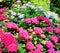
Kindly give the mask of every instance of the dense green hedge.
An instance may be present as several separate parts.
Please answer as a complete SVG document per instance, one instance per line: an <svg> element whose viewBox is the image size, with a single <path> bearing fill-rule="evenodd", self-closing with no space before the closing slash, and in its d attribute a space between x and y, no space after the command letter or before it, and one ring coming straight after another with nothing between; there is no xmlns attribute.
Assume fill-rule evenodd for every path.
<svg viewBox="0 0 60 53"><path fill-rule="evenodd" d="M50 6L51 6L50 10L55 12L59 14L60 14L60 0L51 0L51 2Z"/></svg>
<svg viewBox="0 0 60 53"><path fill-rule="evenodd" d="M0 3L0 8L5 6L9 6L9 8L12 4L13 3L17 0L1 0Z"/></svg>

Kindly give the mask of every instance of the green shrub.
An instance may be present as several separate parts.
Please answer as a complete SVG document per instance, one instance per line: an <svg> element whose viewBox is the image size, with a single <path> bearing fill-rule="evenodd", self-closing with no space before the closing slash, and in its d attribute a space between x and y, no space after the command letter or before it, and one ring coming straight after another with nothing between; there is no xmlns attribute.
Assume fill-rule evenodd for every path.
<svg viewBox="0 0 60 53"><path fill-rule="evenodd" d="M1 0L0 3L0 8L6 6L10 7L12 4L13 3L17 0Z"/></svg>
<svg viewBox="0 0 60 53"><path fill-rule="evenodd" d="M60 14L60 0L51 0L51 5L49 6L51 6L50 10L55 12L59 14Z"/></svg>

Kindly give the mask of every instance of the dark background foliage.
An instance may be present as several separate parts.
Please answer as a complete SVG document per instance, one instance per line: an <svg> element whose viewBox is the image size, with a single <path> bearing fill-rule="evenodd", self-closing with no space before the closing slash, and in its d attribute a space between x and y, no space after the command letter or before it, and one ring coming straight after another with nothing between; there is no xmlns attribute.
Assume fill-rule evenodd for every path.
<svg viewBox="0 0 60 53"><path fill-rule="evenodd" d="M50 3L51 1L50 6L50 10L56 12L56 13L60 14L60 0L51 0ZM59 16L60 16L60 15L59 15Z"/></svg>

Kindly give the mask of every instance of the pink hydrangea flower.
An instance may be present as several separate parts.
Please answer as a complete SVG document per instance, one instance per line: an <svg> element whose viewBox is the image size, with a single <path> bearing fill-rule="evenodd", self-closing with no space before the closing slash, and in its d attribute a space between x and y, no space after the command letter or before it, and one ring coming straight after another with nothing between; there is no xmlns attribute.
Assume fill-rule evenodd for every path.
<svg viewBox="0 0 60 53"><path fill-rule="evenodd" d="M17 52L18 46L17 44L13 43L11 44L7 47L8 51L13 52Z"/></svg>
<svg viewBox="0 0 60 53"><path fill-rule="evenodd" d="M31 50L30 53L35 53L35 51L33 50Z"/></svg>
<svg viewBox="0 0 60 53"><path fill-rule="evenodd" d="M54 28L54 32L58 34L60 34L60 29L58 28Z"/></svg>
<svg viewBox="0 0 60 53"><path fill-rule="evenodd" d="M26 48L27 50L31 50L35 47L34 46L32 42L27 42L26 44Z"/></svg>
<svg viewBox="0 0 60 53"><path fill-rule="evenodd" d="M50 50L49 48L47 52L50 53L55 53L55 50L52 48L50 48Z"/></svg>
<svg viewBox="0 0 60 53"><path fill-rule="evenodd" d="M25 21L26 23L35 24L39 24L39 20L36 18L26 18Z"/></svg>
<svg viewBox="0 0 60 53"><path fill-rule="evenodd" d="M3 36L2 35L2 40L5 46L5 47L8 51L9 52L16 52L18 49L18 45L15 38L13 36L10 32L5 32Z"/></svg>
<svg viewBox="0 0 60 53"><path fill-rule="evenodd" d="M56 44L58 41L58 37L56 35L52 35L51 38L52 41Z"/></svg>
<svg viewBox="0 0 60 53"><path fill-rule="evenodd" d="M28 41L30 38L30 36L28 32L26 30L23 34L23 38Z"/></svg>
<svg viewBox="0 0 60 53"><path fill-rule="evenodd" d="M35 26L34 31L36 34L41 34L43 32L41 28L37 27L36 28Z"/></svg>
<svg viewBox="0 0 60 53"><path fill-rule="evenodd" d="M41 44L36 44L36 48L41 50L43 47Z"/></svg>
<svg viewBox="0 0 60 53"><path fill-rule="evenodd" d="M23 37L25 40L31 39L28 37L30 36L29 33L22 28L19 28L19 36Z"/></svg>
<svg viewBox="0 0 60 53"><path fill-rule="evenodd" d="M0 46L0 53L2 53L2 48Z"/></svg>
<svg viewBox="0 0 60 53"><path fill-rule="evenodd" d="M52 42L48 40L47 42L46 40L46 47L49 48L53 48L54 46Z"/></svg>
<svg viewBox="0 0 60 53"><path fill-rule="evenodd" d="M3 35L3 31L1 27L0 30L0 40L2 35Z"/></svg>
<svg viewBox="0 0 60 53"><path fill-rule="evenodd" d="M46 38L47 37L43 34L40 34L41 39L42 38Z"/></svg>
<svg viewBox="0 0 60 53"><path fill-rule="evenodd" d="M3 11L2 7L0 10L0 13L4 12Z"/></svg>
<svg viewBox="0 0 60 53"><path fill-rule="evenodd" d="M52 24L49 18L44 18L44 22L48 24L50 26L52 26Z"/></svg>
<svg viewBox="0 0 60 53"><path fill-rule="evenodd" d="M5 26L6 28L13 29L11 28L15 29L19 29L18 28L17 24L16 24L12 22L8 22L10 23L6 23Z"/></svg>
<svg viewBox="0 0 60 53"><path fill-rule="evenodd" d="M31 50L30 53L44 53L38 49L34 50Z"/></svg>
<svg viewBox="0 0 60 53"><path fill-rule="evenodd" d="M52 27L46 27L46 31L49 33L50 32L52 32Z"/></svg>
<svg viewBox="0 0 60 53"><path fill-rule="evenodd" d="M36 53L42 53L44 52L40 51L40 49L36 49L35 52Z"/></svg>
<svg viewBox="0 0 60 53"><path fill-rule="evenodd" d="M33 32L33 29L28 29L28 32Z"/></svg>
<svg viewBox="0 0 60 53"><path fill-rule="evenodd" d="M31 23L31 18L27 18L23 21L25 21L25 23Z"/></svg>
<svg viewBox="0 0 60 53"><path fill-rule="evenodd" d="M0 10L0 14L5 14L7 13L3 11L5 10L1 8Z"/></svg>
<svg viewBox="0 0 60 53"><path fill-rule="evenodd" d="M7 20L7 18L1 14L0 15L0 20Z"/></svg>
<svg viewBox="0 0 60 53"><path fill-rule="evenodd" d="M38 16L37 18L40 22L42 20L43 21L45 17L43 16Z"/></svg>
<svg viewBox="0 0 60 53"><path fill-rule="evenodd" d="M23 28L19 28L19 36L23 37L24 29Z"/></svg>
<svg viewBox="0 0 60 53"><path fill-rule="evenodd" d="M37 18L31 18L32 25L33 24L39 24L39 22Z"/></svg>
<svg viewBox="0 0 60 53"><path fill-rule="evenodd" d="M56 53L60 53L60 50L59 50L57 51L56 52Z"/></svg>

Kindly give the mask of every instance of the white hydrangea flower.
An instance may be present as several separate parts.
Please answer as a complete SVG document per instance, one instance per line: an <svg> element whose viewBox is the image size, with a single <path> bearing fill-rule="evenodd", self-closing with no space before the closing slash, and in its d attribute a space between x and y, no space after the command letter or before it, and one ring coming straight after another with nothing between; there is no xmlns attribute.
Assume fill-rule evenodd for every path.
<svg viewBox="0 0 60 53"><path fill-rule="evenodd" d="M20 3L22 1L18 0L17 1L17 3Z"/></svg>
<svg viewBox="0 0 60 53"><path fill-rule="evenodd" d="M16 12L14 12L10 13L14 16L16 16Z"/></svg>
<svg viewBox="0 0 60 53"><path fill-rule="evenodd" d="M37 8L39 9L39 10L43 12L45 12L45 9L41 6Z"/></svg>
<svg viewBox="0 0 60 53"><path fill-rule="evenodd" d="M21 14L17 17L20 18L24 18L24 14Z"/></svg>
<svg viewBox="0 0 60 53"><path fill-rule="evenodd" d="M23 9L25 9L27 7L24 5L20 7Z"/></svg>

